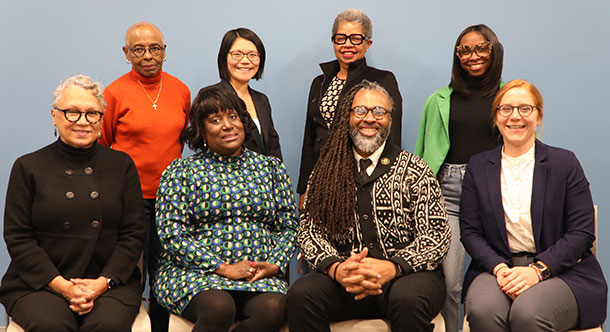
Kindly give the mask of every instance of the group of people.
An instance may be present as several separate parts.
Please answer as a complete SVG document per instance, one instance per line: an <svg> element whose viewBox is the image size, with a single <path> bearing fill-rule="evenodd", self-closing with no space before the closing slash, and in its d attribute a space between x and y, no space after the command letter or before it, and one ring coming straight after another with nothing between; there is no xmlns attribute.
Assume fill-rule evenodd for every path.
<svg viewBox="0 0 610 332"><path fill-rule="evenodd" d="M607 287L601 268L591 250L594 237L594 209L587 179L574 153L541 143L536 130L543 120L543 99L534 85L523 80L501 81L503 48L495 33L485 25L472 25L460 33L452 50L453 64L450 83L430 96L425 104L414 154L401 149L402 98L394 74L367 65L365 55L373 43L371 19L362 11L351 9L340 12L333 23L331 38L336 60L320 64L322 74L313 80L309 93L296 202L284 163L267 96L249 86L250 80L262 78L266 55L262 40L248 28L231 29L223 37L218 55L219 83L201 89L192 102L188 87L162 70L166 47L162 33L155 25L141 21L127 29L123 51L132 69L105 88L82 74L67 79L55 91L51 112L57 140L44 148L19 158L13 166L6 196L4 231L11 262L0 286L0 301L13 319L27 331L129 331L140 306L143 274L148 274L151 288L150 308L153 331L167 331L169 312L193 321L195 331L278 331L287 321L290 331L329 331L329 323L354 318L385 318L393 331L433 331L432 319L441 312L448 332L459 331L461 291L471 331L563 331L600 326L606 317ZM312 271L288 285L289 263L298 247ZM473 258L462 281L465 251ZM196 154L181 158L185 142ZM144 268L136 265L143 252Z"/></svg>

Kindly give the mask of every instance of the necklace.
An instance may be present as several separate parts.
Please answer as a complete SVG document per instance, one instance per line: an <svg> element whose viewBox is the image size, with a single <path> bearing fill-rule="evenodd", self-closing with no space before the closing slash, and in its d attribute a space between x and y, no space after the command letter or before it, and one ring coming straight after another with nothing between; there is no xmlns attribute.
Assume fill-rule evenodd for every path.
<svg viewBox="0 0 610 332"><path fill-rule="evenodd" d="M142 84L138 79L136 79L144 91L149 100L153 103L152 106L155 109L153 110L157 110L157 102L159 99L162 88L162 79L161 77L160 84L158 94L155 100L153 101Z"/></svg>

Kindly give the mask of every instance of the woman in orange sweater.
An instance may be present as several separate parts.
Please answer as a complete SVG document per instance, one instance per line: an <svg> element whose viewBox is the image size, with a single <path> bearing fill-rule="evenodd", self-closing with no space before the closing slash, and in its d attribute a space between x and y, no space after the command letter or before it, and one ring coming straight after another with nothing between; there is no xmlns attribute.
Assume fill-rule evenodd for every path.
<svg viewBox="0 0 610 332"><path fill-rule="evenodd" d="M161 173L174 159L181 157L183 142L180 138L181 133L188 123L188 113L190 106L190 92L187 86L176 78L162 71L162 66L165 60L165 46L162 32L153 24L142 22L133 25L127 30L123 49L127 62L132 65L132 70L116 80L105 89L104 94L107 104L102 129L102 136L98 142L114 149L128 153L134 161L140 177L145 208L148 221L148 235L145 247L145 263L149 276L154 276L161 245L154 226L155 199ZM158 305L151 293L151 318L154 331L167 331L168 314Z"/></svg>

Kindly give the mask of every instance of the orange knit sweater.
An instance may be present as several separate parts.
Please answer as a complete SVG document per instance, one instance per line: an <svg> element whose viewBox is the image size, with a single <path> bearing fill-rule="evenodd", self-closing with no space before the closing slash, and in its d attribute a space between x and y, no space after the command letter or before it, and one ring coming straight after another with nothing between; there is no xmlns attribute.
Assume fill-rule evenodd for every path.
<svg viewBox="0 0 610 332"><path fill-rule="evenodd" d="M134 161L139 174L144 199L155 199L161 173L174 159L181 157L183 144L180 140L180 134L188 123L188 114L190 107L190 92L187 86L176 78L164 72L153 78L145 78L132 70L108 85L104 92L107 105L103 119L101 144L128 153ZM145 93L143 86L151 99L156 100L162 80L161 92L157 104L157 111L152 107L153 103ZM142 83L143 87L139 85L138 80Z"/></svg>

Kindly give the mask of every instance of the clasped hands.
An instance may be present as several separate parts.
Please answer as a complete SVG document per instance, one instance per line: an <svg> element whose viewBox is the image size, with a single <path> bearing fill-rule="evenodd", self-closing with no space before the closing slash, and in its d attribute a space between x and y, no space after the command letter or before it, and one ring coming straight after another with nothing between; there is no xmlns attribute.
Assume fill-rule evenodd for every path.
<svg viewBox="0 0 610 332"><path fill-rule="evenodd" d="M352 252L351 256L345 261L340 263L335 263L328 268L329 276L341 284L346 291L355 295L354 300L360 300L370 295L378 295L382 293L381 287L396 277L396 268L394 263L387 260L383 260L367 257L368 250L366 247L359 253Z"/></svg>
<svg viewBox="0 0 610 332"><path fill-rule="evenodd" d="M244 260L233 264L225 263L221 264L214 272L229 279L236 280L243 280L252 282L275 275L279 272L279 268L277 265L265 262L259 262Z"/></svg>
<svg viewBox="0 0 610 332"><path fill-rule="evenodd" d="M528 266L517 266L510 268L503 263L497 265L494 269L496 276L497 282L502 292L503 292L512 300L540 282L535 270Z"/></svg>
<svg viewBox="0 0 610 332"><path fill-rule="evenodd" d="M86 279L74 278L67 280L61 276L57 276L48 284L51 288L59 293L69 301L71 310L79 315L84 315L89 313L93 308L95 300L108 289L106 278L101 276L96 279Z"/></svg>

